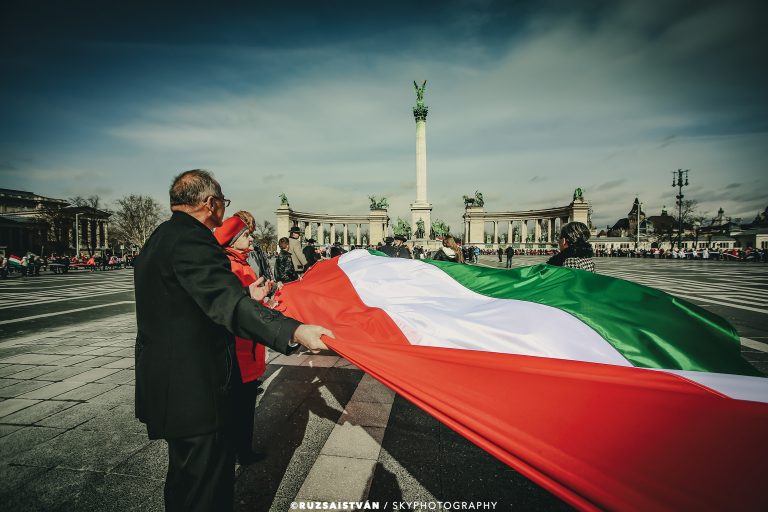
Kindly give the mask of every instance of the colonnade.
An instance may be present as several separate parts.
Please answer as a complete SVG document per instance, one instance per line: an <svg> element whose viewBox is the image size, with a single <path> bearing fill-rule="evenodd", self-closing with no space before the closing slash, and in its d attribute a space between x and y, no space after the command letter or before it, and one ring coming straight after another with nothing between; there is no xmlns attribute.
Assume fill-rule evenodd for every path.
<svg viewBox="0 0 768 512"><path fill-rule="evenodd" d="M280 206L276 212L277 218L277 238L287 237L291 227L298 227L304 235L304 239L312 238L321 244L338 242L347 247L351 245L374 245L380 243L388 233L390 220L385 209L373 209L366 215L332 215L293 211L289 206L284 204ZM341 225L341 237L337 241L336 234ZM330 235L327 239L326 234Z"/></svg>
<svg viewBox="0 0 768 512"><path fill-rule="evenodd" d="M516 247L523 247L527 244L541 244L553 246L557 244L559 231L564 224L573 221L588 223L589 211L589 203L582 199L575 199L572 203L566 206L546 209L509 212L486 212L483 207L466 206L464 217L464 242L477 245L486 244L510 244ZM500 235L500 224L508 222L506 236ZM493 223L492 236L486 235L486 223Z"/></svg>

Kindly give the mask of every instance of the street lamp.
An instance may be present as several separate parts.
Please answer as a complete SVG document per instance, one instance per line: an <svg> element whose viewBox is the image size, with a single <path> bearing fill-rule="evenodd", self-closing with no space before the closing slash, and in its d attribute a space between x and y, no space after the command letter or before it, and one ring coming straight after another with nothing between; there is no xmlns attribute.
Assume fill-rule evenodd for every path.
<svg viewBox="0 0 768 512"><path fill-rule="evenodd" d="M636 251L638 250L640 242L640 221L641 223L640 214L642 206L642 203L638 201L637 217L636 236L636 242L635 247Z"/></svg>
<svg viewBox="0 0 768 512"><path fill-rule="evenodd" d="M678 187L678 194L676 197L679 210L678 227L678 238L677 245L678 249L681 248L682 236L682 209L684 196L682 193L682 187L688 186L688 174L689 170L683 170L679 169L676 171L672 171L673 177L672 187ZM675 174L677 174L677 178L675 178Z"/></svg>

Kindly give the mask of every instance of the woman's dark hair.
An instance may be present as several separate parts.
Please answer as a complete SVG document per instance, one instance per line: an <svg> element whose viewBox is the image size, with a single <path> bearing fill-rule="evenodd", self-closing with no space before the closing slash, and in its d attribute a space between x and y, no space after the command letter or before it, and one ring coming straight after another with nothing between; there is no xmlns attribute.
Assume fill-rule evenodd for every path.
<svg viewBox="0 0 768 512"><path fill-rule="evenodd" d="M547 264L558 266L562 266L565 260L572 257L591 258L594 254L592 246L588 241L590 237L590 232L588 227L582 222L571 222L562 226L560 233L560 239L564 239L568 243L568 247L552 257L547 262Z"/></svg>

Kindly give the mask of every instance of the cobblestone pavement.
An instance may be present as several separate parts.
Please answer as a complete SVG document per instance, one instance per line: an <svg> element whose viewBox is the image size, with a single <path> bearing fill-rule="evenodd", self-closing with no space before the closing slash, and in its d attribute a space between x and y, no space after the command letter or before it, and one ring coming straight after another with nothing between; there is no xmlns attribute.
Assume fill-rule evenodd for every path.
<svg viewBox="0 0 768 512"><path fill-rule="evenodd" d="M8 510L162 510L162 489L167 453L163 441L149 441L142 425L133 418L133 348L136 324L132 311L131 270L69 276L46 276L28 281L17 279L0 283L0 381L0 497ZM349 363L332 354L281 356L272 352L257 408L254 448L269 454L264 464L238 468L236 507L240 511L288 510L294 500L357 500L361 498L382 502L476 500L498 502L496 510L568 510L566 505L376 382ZM598 259L598 271L663 288L729 318L742 336L744 356L765 372L768 359L766 315L767 266L615 259ZM537 264L545 258L516 257L515 265ZM497 267L495 258L483 257L480 264Z"/></svg>

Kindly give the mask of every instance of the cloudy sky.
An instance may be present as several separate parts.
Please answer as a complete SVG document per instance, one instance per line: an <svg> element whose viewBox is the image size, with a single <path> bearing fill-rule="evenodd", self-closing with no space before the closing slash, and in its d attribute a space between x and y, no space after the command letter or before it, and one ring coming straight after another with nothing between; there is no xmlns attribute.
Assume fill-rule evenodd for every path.
<svg viewBox="0 0 768 512"><path fill-rule="evenodd" d="M260 219L273 220L279 192L286 193L294 210L330 213L366 212L370 194L389 198L391 219L410 218L408 206L415 198L414 80L427 80L428 199L434 204L433 217L444 219L460 234L463 195L483 191L488 211L519 210L566 205L578 186L593 203L595 225L606 225L626 215L636 194L650 215L674 204L673 169L691 169L686 198L699 200L701 213L713 214L722 206L728 215L750 220L768 204L768 75L765 1L599 1L291 2L185 2L173 8L169 2L67 2L3 2L0 21L0 187L26 190L53 197L97 194L109 202L128 193L149 194L165 205L172 175L190 168L213 170L235 209L249 209Z"/></svg>

